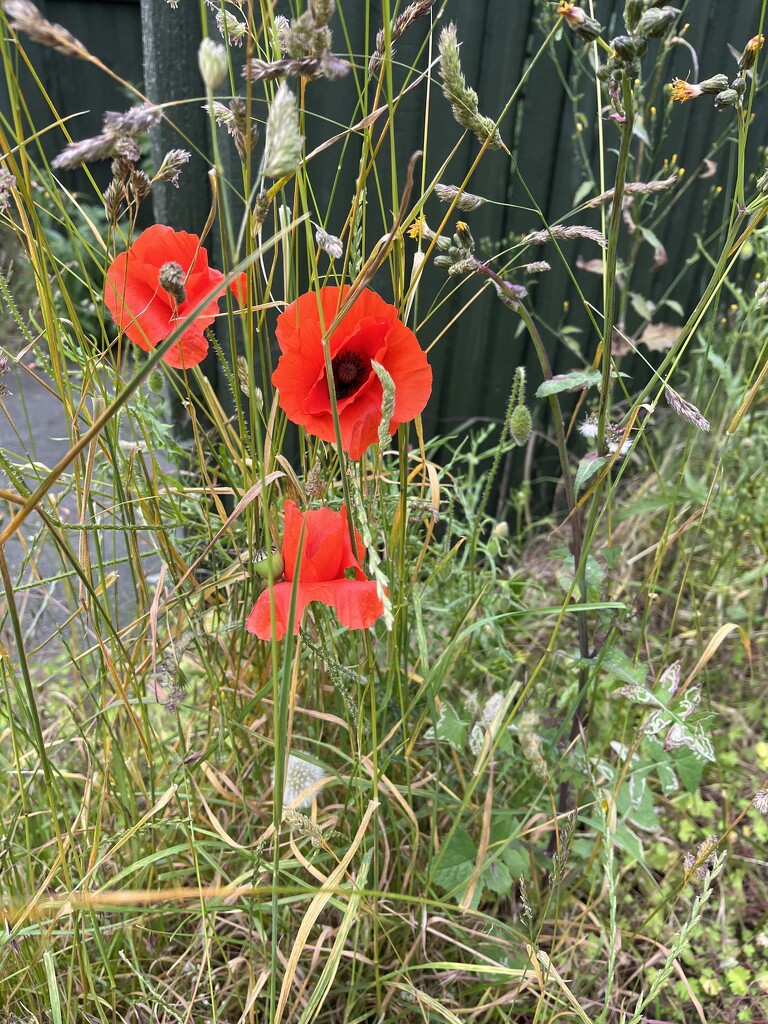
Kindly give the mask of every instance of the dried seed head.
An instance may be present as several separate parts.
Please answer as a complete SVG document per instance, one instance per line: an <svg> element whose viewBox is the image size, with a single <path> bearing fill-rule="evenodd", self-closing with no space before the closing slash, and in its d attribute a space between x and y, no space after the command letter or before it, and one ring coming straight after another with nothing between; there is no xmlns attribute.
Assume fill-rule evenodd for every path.
<svg viewBox="0 0 768 1024"><path fill-rule="evenodd" d="M169 261L161 266L158 279L160 285L173 299L177 305L182 305L186 298L185 281L185 274L181 265L174 261Z"/></svg>
<svg viewBox="0 0 768 1024"><path fill-rule="evenodd" d="M257 196L254 205L252 217L252 230L254 234L259 231L269 213L270 205L269 194L267 190L262 190Z"/></svg>
<svg viewBox="0 0 768 1024"><path fill-rule="evenodd" d="M126 192L125 187L122 181L112 180L108 186L104 193L104 202L106 215L110 225L114 227L117 222L121 208L126 199Z"/></svg>
<svg viewBox="0 0 768 1024"><path fill-rule="evenodd" d="M133 164L137 163L141 157L141 150L138 141L133 136L120 136L115 140L114 151L115 155L127 162Z"/></svg>
<svg viewBox="0 0 768 1024"><path fill-rule="evenodd" d="M494 121L480 114L478 108L478 98L476 92L467 85L461 66L456 26L452 23L441 31L438 45L440 74L443 81L443 94L451 104L453 116L460 126L474 133L479 140L491 149L498 149L502 147L501 137Z"/></svg>
<svg viewBox="0 0 768 1024"><path fill-rule="evenodd" d="M119 112L109 111L105 113L103 120L103 127L105 132L117 135L140 135L159 123L162 117L162 109L150 103L143 103L136 106L125 112Z"/></svg>
<svg viewBox="0 0 768 1024"><path fill-rule="evenodd" d="M522 242L526 244L543 244L554 239L560 240L587 239L595 242L603 248L607 248L607 238L599 231L593 228L579 225L567 226L559 226L555 225L546 230L530 233L523 237Z"/></svg>
<svg viewBox="0 0 768 1024"><path fill-rule="evenodd" d="M708 432L710 429L710 423L700 412L696 406L686 400L673 389L667 385L665 388L665 398L670 407L682 418L701 431Z"/></svg>
<svg viewBox="0 0 768 1024"><path fill-rule="evenodd" d="M296 98L284 81L276 91L269 113L267 125L263 172L266 177L279 178L293 174L301 163L303 138L300 132Z"/></svg>
<svg viewBox="0 0 768 1024"><path fill-rule="evenodd" d="M102 134L95 137L67 144L63 151L54 157L50 163L53 168L63 170L71 170L82 166L86 164L111 157L114 153L115 137L110 134Z"/></svg>
<svg viewBox="0 0 768 1024"><path fill-rule="evenodd" d="M483 198L463 191L455 186L441 184L435 184L434 193L441 202L451 203L456 199L455 206L458 210L465 212L471 212L477 209L487 201Z"/></svg>
<svg viewBox="0 0 768 1024"><path fill-rule="evenodd" d="M173 186L178 188L178 182L180 173L183 167L190 159L191 155L188 151L181 149L171 149L165 156L160 167L155 176L155 181L169 181Z"/></svg>
<svg viewBox="0 0 768 1024"><path fill-rule="evenodd" d="M133 197L137 203L141 203L151 193L151 181L145 172L133 170L129 179L129 187Z"/></svg>
<svg viewBox="0 0 768 1024"><path fill-rule="evenodd" d="M47 20L30 0L4 0L3 6L11 28L25 33L36 43L51 48L65 56L86 60L90 59L91 55L84 45L65 28Z"/></svg>
<svg viewBox="0 0 768 1024"><path fill-rule="evenodd" d="M17 183L14 175L4 167L0 167L0 212L7 210L10 204L11 192Z"/></svg>
<svg viewBox="0 0 768 1024"><path fill-rule="evenodd" d="M536 261L523 265L523 268L526 272L531 274L536 273L542 273L551 270L551 265L546 261Z"/></svg>
<svg viewBox="0 0 768 1024"><path fill-rule="evenodd" d="M207 92L212 92L227 78L228 68L228 61L226 47L221 43L207 37L201 41L198 52L198 65Z"/></svg>

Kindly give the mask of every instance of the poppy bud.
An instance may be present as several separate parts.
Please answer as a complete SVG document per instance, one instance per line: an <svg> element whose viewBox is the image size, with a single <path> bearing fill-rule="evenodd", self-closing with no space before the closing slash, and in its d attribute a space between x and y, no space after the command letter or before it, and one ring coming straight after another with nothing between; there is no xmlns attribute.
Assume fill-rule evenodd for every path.
<svg viewBox="0 0 768 1024"><path fill-rule="evenodd" d="M198 51L198 61L200 73L207 91L212 92L223 82L227 75L228 69L228 63L225 45L208 38L203 38Z"/></svg>
<svg viewBox="0 0 768 1024"><path fill-rule="evenodd" d="M528 409L524 404L520 404L513 410L509 423L509 432L516 445L521 446L527 443L532 431L532 420L531 415Z"/></svg>
<svg viewBox="0 0 768 1024"><path fill-rule="evenodd" d="M271 567L271 575L274 580L278 580L283 575L285 566L282 554L277 547L273 546L269 550L265 547L261 548L254 553L252 559L252 566L257 575L264 579L269 579Z"/></svg>
<svg viewBox="0 0 768 1024"><path fill-rule="evenodd" d="M637 26L637 33L649 37L661 37L680 15L680 10L673 7L663 7L647 10L640 19Z"/></svg>

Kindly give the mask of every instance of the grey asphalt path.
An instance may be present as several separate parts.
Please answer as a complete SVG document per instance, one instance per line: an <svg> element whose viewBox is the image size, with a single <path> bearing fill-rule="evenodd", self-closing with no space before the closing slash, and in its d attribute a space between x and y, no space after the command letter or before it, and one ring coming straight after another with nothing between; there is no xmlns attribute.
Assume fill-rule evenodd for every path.
<svg viewBox="0 0 768 1024"><path fill-rule="evenodd" d="M78 581L58 551L39 516L33 513L16 536L7 541L6 552L25 637L25 650L38 650L43 658L62 651L61 630L84 629L84 625L72 622L71 615L77 609ZM3 380L11 392L0 403L0 452L10 463L14 473L20 473L29 488L33 489L70 448L66 417L61 403L30 375L14 366ZM105 574L118 573L118 580L109 591L111 607L118 610L121 625L130 622L135 603L130 567L121 562L127 551L122 532L105 530L101 536ZM77 523L76 501L64 482L53 489L57 497L56 515L62 523ZM5 644L13 647L9 621L4 608L5 602L0 599L0 636ZM0 461L0 487L16 492L17 488L4 465ZM8 504L3 501L0 505L0 527L7 524L10 514ZM80 534L72 530L67 534L72 546L77 553ZM157 562L151 558L145 563L148 575L158 570ZM102 517L101 522L109 526L108 517ZM91 580L96 586L100 581L97 576Z"/></svg>

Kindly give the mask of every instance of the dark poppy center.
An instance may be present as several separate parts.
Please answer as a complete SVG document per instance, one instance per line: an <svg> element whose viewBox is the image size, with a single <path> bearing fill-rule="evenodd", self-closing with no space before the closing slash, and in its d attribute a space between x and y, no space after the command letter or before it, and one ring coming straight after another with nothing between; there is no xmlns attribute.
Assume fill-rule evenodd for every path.
<svg viewBox="0 0 768 1024"><path fill-rule="evenodd" d="M345 349L335 357L332 362L333 375L337 401L343 400L356 392L366 382L369 367L359 354Z"/></svg>

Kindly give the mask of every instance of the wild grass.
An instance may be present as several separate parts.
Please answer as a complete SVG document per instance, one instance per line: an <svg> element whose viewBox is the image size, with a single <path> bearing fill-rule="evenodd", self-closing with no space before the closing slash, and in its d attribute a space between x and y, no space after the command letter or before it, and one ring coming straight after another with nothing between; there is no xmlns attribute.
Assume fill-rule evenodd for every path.
<svg viewBox="0 0 768 1024"><path fill-rule="evenodd" d="M766 187L761 168L748 165L751 106L761 78L762 48L744 41L739 84L724 101L728 129L713 128L713 145L737 151L724 220L700 240L701 300L683 310L673 287L652 310L633 277L641 244L658 254L670 206L669 97L661 91L678 21L664 25L646 53L617 58L669 9L628 0L625 42L615 41L574 4L542 5L540 43L515 91L486 112L461 66L460 35L446 27L452 4L384 5L383 26L369 24L367 53L347 52L349 5L319 0L279 21L270 4L201 4L201 16L220 48L206 46L198 99L210 111L212 204L197 227L230 283L247 273L247 302L228 296L210 339L213 362L178 371L163 359L197 311L150 353L133 346L105 309L105 273L134 240L149 197L194 173L178 155L167 162L147 140L174 124L176 105L143 108L53 162L46 159L18 82L28 38L103 67L81 44L22 0L5 0L1 47L13 118L1 121L3 229L25 255L25 276L0 276L4 321L15 325L2 356L18 381L1 397L0 814L0 997L8 1022L367 1021L760 1021L768 981L764 844L768 838L764 643L768 562L766 371ZM526 372L510 364L508 413L502 423L430 437L419 418L382 437L357 461L343 451L338 403L332 398L336 443L290 425L273 386L275 315L302 293L341 282L380 291L430 348L460 344L461 320L441 326L446 296L488 290L533 353ZM566 82L563 54L574 46L573 111L600 126L596 164L584 149L583 182L567 225L542 223L534 182L524 182L537 241L475 242L467 198L476 166L509 159L508 134L533 67L547 59ZM389 607L370 629L344 629L333 609L313 602L297 636L259 640L244 627L253 602L280 579L270 550L281 543L287 499L304 509L345 507L365 542L364 572L386 583ZM591 325L570 373L553 373L552 326L527 295L540 263L564 263ZM397 126L410 89L429 83L429 105L452 105L456 146L472 132L472 167L426 175L434 139L426 121L421 162L398 148ZM56 463L40 460L31 388L43 388L67 431ZM326 151L358 168L339 222L315 169ZM111 186L75 194L62 187L56 168L108 153ZM601 253L602 303L587 302L583 274L565 253L571 230ZM331 124L313 117L314 75L355 98L351 122ZM644 346L647 386L621 374L627 349ZM396 49L420 26L425 40L412 66L399 64ZM748 246L754 262L748 283L735 271ZM399 385L383 372L382 389L394 401ZM766 3L755 12L755 39L764 25Z"/></svg>

